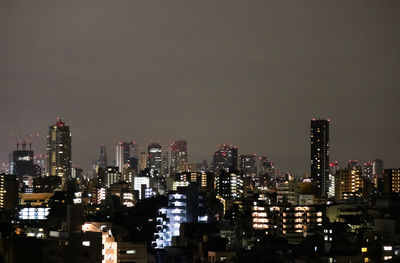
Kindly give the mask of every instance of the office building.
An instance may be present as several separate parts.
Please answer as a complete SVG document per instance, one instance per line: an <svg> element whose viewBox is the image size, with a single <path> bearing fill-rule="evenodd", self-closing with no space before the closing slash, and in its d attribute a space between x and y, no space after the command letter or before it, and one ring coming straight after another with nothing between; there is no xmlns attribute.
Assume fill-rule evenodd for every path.
<svg viewBox="0 0 400 263"><path fill-rule="evenodd" d="M148 146L147 166L150 170L150 174L155 177L156 176L161 175L162 169L162 154L161 145L158 143L150 143Z"/></svg>
<svg viewBox="0 0 400 263"><path fill-rule="evenodd" d="M71 174L71 134L69 126L68 126L58 118L54 125L49 126L49 133L47 136L47 153L48 162L47 176L58 176L66 179L70 178Z"/></svg>
<svg viewBox="0 0 400 263"><path fill-rule="evenodd" d="M121 173L119 172L119 168L115 166L108 166L106 169L105 173L104 184L105 187L110 188L111 185L115 183L119 183L121 179Z"/></svg>
<svg viewBox="0 0 400 263"><path fill-rule="evenodd" d="M139 155L138 163L138 167L139 171L138 172L145 170L147 166L147 156L146 152L140 152Z"/></svg>
<svg viewBox="0 0 400 263"><path fill-rule="evenodd" d="M275 174L275 164L268 159L268 156L264 155L259 158L260 164L260 169L258 181L258 186L262 188L271 188L274 186Z"/></svg>
<svg viewBox="0 0 400 263"><path fill-rule="evenodd" d="M123 170L123 168L128 159L130 154L130 150L129 143L125 142L119 142L117 146L116 147L116 165L121 173Z"/></svg>
<svg viewBox="0 0 400 263"><path fill-rule="evenodd" d="M133 164L132 161L134 159L138 160L139 158L139 151L137 143L133 141L131 142L119 142L117 146L116 147L116 166L120 167L119 168L119 171L122 172L124 166ZM133 168L136 170L137 168L138 167Z"/></svg>
<svg viewBox="0 0 400 263"><path fill-rule="evenodd" d="M238 166L238 149L236 146L228 145L219 145L219 149L214 153L213 158L213 164L214 172L216 173L222 170L229 171L236 171Z"/></svg>
<svg viewBox="0 0 400 263"><path fill-rule="evenodd" d="M257 161L256 154L246 154L244 155L240 155L239 162L239 168L243 174L244 174L249 177L255 177L257 174Z"/></svg>
<svg viewBox="0 0 400 263"><path fill-rule="evenodd" d="M105 170L108 164L107 159L107 155L105 146L100 146L100 148L97 160L93 162L93 168L95 173L97 174L99 170L100 169Z"/></svg>
<svg viewBox="0 0 400 263"><path fill-rule="evenodd" d="M327 196L328 189L329 163L329 119L313 119L311 122L310 136L311 142L311 179L314 184L315 191L318 196L323 197Z"/></svg>
<svg viewBox="0 0 400 263"><path fill-rule="evenodd" d="M38 176L40 175L40 171L36 171L34 163L34 152L31 150L22 149L24 150L19 150L13 151L13 153L12 168L11 173L15 175L19 178L21 179L22 177L26 175L33 176ZM36 173L39 172L39 174Z"/></svg>
<svg viewBox="0 0 400 263"><path fill-rule="evenodd" d="M171 166L172 173L179 173L183 172L187 170L188 161L187 148L187 144L186 140L179 140L173 142L170 147L171 153L171 160L172 168Z"/></svg>

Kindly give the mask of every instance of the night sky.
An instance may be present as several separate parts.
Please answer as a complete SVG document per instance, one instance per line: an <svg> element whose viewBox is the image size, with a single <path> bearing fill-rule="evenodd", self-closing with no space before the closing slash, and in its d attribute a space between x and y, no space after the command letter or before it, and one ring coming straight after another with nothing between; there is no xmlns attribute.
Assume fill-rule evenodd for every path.
<svg viewBox="0 0 400 263"><path fill-rule="evenodd" d="M72 163L87 169L98 154L98 145L107 145L109 161L115 159L114 146L120 141L134 139L144 150L150 138L157 139L165 146L175 139L185 138L188 142L189 161L210 160L219 143L236 144L241 153L267 154L276 162L278 169L291 171L297 174L309 173L309 121L314 117L331 118L331 160L338 160L342 166L349 158L364 161L382 157L387 168L399 167L400 61L400 1L147 1L0 1L0 90L2 122L0 133L0 161L8 160L8 153L15 148L10 133L25 135L38 131L43 135L34 146L35 152L45 153L45 135L57 116L61 117L72 130Z"/></svg>

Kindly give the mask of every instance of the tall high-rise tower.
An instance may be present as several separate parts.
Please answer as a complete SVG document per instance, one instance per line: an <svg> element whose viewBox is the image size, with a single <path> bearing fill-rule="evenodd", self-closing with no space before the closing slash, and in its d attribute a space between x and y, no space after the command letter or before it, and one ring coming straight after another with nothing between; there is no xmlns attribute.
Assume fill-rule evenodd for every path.
<svg viewBox="0 0 400 263"><path fill-rule="evenodd" d="M139 152L138 145L133 141L131 142L119 142L117 146L116 147L116 166L120 167L119 168L119 171L122 172L125 165L127 165L129 159L131 158L135 158L136 162L139 157Z"/></svg>
<svg viewBox="0 0 400 263"><path fill-rule="evenodd" d="M117 146L116 147L116 165L119 169L119 172L122 172L123 168L126 163L128 159L130 154L130 150L129 143L125 142L119 142Z"/></svg>
<svg viewBox="0 0 400 263"><path fill-rule="evenodd" d="M49 126L49 133L47 136L47 157L48 169L47 176L59 176L65 178L65 179L70 178L71 174L71 135L69 127L64 124L59 117L56 122L54 125Z"/></svg>
<svg viewBox="0 0 400 263"><path fill-rule="evenodd" d="M228 145L219 145L219 149L215 152L213 158L214 172L218 172L221 170L229 171L233 171L237 169L238 165L238 149L236 146Z"/></svg>
<svg viewBox="0 0 400 263"><path fill-rule="evenodd" d="M311 178L317 195L322 197L326 197L328 189L329 163L329 119L312 119L311 124L310 136L311 142Z"/></svg>
<svg viewBox="0 0 400 263"><path fill-rule="evenodd" d="M106 148L103 144L103 146L100 146L100 150L98 155L98 159L93 162L93 168L96 173L100 172L99 171L99 169L102 169L104 172L108 164L107 163L107 159Z"/></svg>
<svg viewBox="0 0 400 263"><path fill-rule="evenodd" d="M183 172L187 170L188 161L187 148L187 144L186 140L179 140L173 142L170 147L171 152L171 156L172 170L173 173L178 172L178 173Z"/></svg>
<svg viewBox="0 0 400 263"><path fill-rule="evenodd" d="M243 154L245 155L240 155L239 160L239 167L242 172L247 176L253 176L257 175L257 161L256 154Z"/></svg>
<svg viewBox="0 0 400 263"><path fill-rule="evenodd" d="M161 145L158 143L150 143L148 146L148 150L147 163L148 163L147 167L151 169L150 170L152 175L160 175L162 171L162 154Z"/></svg>

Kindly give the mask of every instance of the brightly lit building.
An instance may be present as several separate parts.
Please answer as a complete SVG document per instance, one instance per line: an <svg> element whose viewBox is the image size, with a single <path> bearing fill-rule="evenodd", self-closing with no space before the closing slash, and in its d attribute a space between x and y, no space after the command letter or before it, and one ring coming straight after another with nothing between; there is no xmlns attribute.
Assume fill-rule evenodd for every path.
<svg viewBox="0 0 400 263"><path fill-rule="evenodd" d="M50 208L48 207L22 207L19 212L19 219L22 220L46 220L48 215L50 211Z"/></svg>
<svg viewBox="0 0 400 263"><path fill-rule="evenodd" d="M298 244L309 232L313 232L315 229L322 228L323 218L323 212L322 207L316 206L297 206L287 205L273 206L255 202L252 211L253 228L256 230L260 230L265 231L266 234L273 234L285 237L288 239L290 244Z"/></svg>
<svg viewBox="0 0 400 263"><path fill-rule="evenodd" d="M338 170L339 171L338 161L329 164L329 172L327 184L328 189L327 196L329 198L335 198L336 189L335 187L338 175L337 174Z"/></svg>
<svg viewBox="0 0 400 263"><path fill-rule="evenodd" d="M199 183L201 189L204 190L214 190L214 173L205 171L200 171L202 172L185 172L177 174L175 174L171 177L167 179L167 189L171 189L176 191L178 186L186 186L191 182L195 182ZM171 186L172 183L172 188Z"/></svg>
<svg viewBox="0 0 400 263"><path fill-rule="evenodd" d="M20 193L19 220L46 220L50 210L48 206L49 203L54 194L55 193Z"/></svg>
<svg viewBox="0 0 400 263"><path fill-rule="evenodd" d="M345 169L347 170L341 170L339 176L340 180L339 191L339 198L342 199L348 199L351 197L356 196L360 196L360 190L362 187L361 172L362 174L361 169L356 168L351 170Z"/></svg>
<svg viewBox="0 0 400 263"><path fill-rule="evenodd" d="M121 173L119 172L119 168L117 167L112 166L108 166L106 169L105 173L104 184L105 187L109 188L112 184L120 182L121 177Z"/></svg>
<svg viewBox="0 0 400 263"><path fill-rule="evenodd" d="M180 188L177 191L168 193L168 206L159 209L159 215L157 218L157 231L154 236L155 240L152 242L153 248L160 249L173 245L173 237L176 237L180 235L180 227L181 223L207 223L208 219L204 205L204 199L203 195L199 193L199 187L197 183L191 183L189 186Z"/></svg>
<svg viewBox="0 0 400 263"><path fill-rule="evenodd" d="M147 166L150 170L150 172L151 176L155 176L159 175L162 171L162 152L161 145L158 143L150 143L148 146L147 165Z"/></svg>
<svg viewBox="0 0 400 263"><path fill-rule="evenodd" d="M215 177L215 183L216 191L217 195L223 198L230 199L236 199L240 197L243 193L243 180L240 174L233 172L228 172L223 170L219 170L221 171L217 173Z"/></svg>
<svg viewBox="0 0 400 263"><path fill-rule="evenodd" d="M328 188L327 197L330 198L335 198L335 188L336 178L334 174L329 173L328 178L327 184Z"/></svg>
<svg viewBox="0 0 400 263"><path fill-rule="evenodd" d="M148 177L134 177L134 180L133 187L135 191L138 191L139 195L139 199L149 198L146 195L146 189L149 189L150 187L150 178Z"/></svg>
<svg viewBox="0 0 400 263"><path fill-rule="evenodd" d="M68 125L67 127L64 122L62 122L60 118L57 118L57 122L53 125L49 126L49 133L47 136L47 162L48 166L47 173L48 176L58 176L66 179L70 178L71 174L71 133Z"/></svg>
<svg viewBox="0 0 400 263"><path fill-rule="evenodd" d="M97 191L97 204L102 204L100 203L105 202L106 198L107 192L106 188L99 188Z"/></svg>

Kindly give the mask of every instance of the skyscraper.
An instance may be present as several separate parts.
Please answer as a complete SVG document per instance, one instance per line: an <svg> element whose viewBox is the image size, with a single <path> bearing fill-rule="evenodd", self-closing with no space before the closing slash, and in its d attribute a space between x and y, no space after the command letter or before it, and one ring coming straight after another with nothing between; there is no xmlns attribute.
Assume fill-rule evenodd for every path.
<svg viewBox="0 0 400 263"><path fill-rule="evenodd" d="M171 166L172 173L179 173L183 172L187 170L188 159L187 152L187 144L186 140L179 140L173 142L170 147L171 153L171 160L172 168Z"/></svg>
<svg viewBox="0 0 400 263"><path fill-rule="evenodd" d="M130 155L130 150L129 143L125 142L119 142L117 146L116 147L116 165L121 173L123 170L123 168L128 159Z"/></svg>
<svg viewBox="0 0 400 263"><path fill-rule="evenodd" d="M132 142L119 142L117 146L116 147L116 166L120 167L118 168L121 173L123 171L123 167L127 164L130 158L134 158L138 160L139 156L139 153L138 146L134 141Z"/></svg>
<svg viewBox="0 0 400 263"><path fill-rule="evenodd" d="M49 133L47 136L47 159L48 167L47 176L58 176L62 177L66 179L71 176L71 135L69 127L64 124L59 117L56 122L54 125L49 126Z"/></svg>
<svg viewBox="0 0 400 263"><path fill-rule="evenodd" d="M373 162L372 174L373 174L372 178L374 185L375 188L382 188L380 185L383 179L384 168L383 161L384 160L378 159L374 159Z"/></svg>
<svg viewBox="0 0 400 263"><path fill-rule="evenodd" d="M118 167L110 166L109 165L106 169L105 173L104 184L105 187L110 188L111 185L120 181L121 177L121 172L119 172Z"/></svg>
<svg viewBox="0 0 400 263"><path fill-rule="evenodd" d="M259 157L260 165L259 182L259 186L264 187L271 187L275 184L273 182L275 179L275 164L269 160L268 156L264 154L264 156Z"/></svg>
<svg viewBox="0 0 400 263"><path fill-rule="evenodd" d="M330 119L312 119L311 122L310 136L311 142L311 178L317 195L322 197L326 197L328 189L327 185L329 173L329 125Z"/></svg>
<svg viewBox="0 0 400 263"><path fill-rule="evenodd" d="M147 156L146 152L140 152L139 155L138 166L138 170L141 171L146 169L147 165Z"/></svg>
<svg viewBox="0 0 400 263"><path fill-rule="evenodd" d="M12 164L13 170L10 172L15 175L20 179L25 175L33 176L36 175L33 161L34 157L34 154L32 150L28 150L24 149L23 150L19 150L13 151L13 166Z"/></svg>
<svg viewBox="0 0 400 263"><path fill-rule="evenodd" d="M161 145L158 143L150 143L148 146L148 156L147 160L148 164L147 167L150 168L150 171L152 175L158 175L161 173L162 169L162 154Z"/></svg>
<svg viewBox="0 0 400 263"><path fill-rule="evenodd" d="M257 163L256 154L247 154L243 155L240 155L239 162L239 167L242 172L247 176L253 176L257 175Z"/></svg>
<svg viewBox="0 0 400 263"><path fill-rule="evenodd" d="M100 150L99 152L98 159L97 160L93 162L93 167L95 172L98 173L98 170L101 169L105 170L105 169L107 166L107 157L106 150L105 146L100 146Z"/></svg>
<svg viewBox="0 0 400 263"><path fill-rule="evenodd" d="M219 145L219 149L215 152L213 158L214 172L218 172L221 170L229 171L236 170L238 166L238 150L236 146L228 145Z"/></svg>

